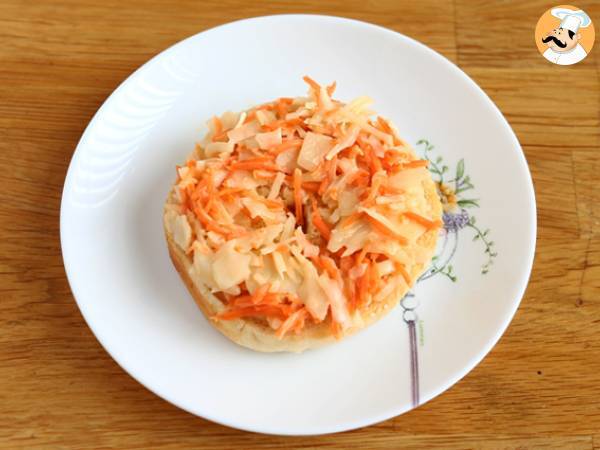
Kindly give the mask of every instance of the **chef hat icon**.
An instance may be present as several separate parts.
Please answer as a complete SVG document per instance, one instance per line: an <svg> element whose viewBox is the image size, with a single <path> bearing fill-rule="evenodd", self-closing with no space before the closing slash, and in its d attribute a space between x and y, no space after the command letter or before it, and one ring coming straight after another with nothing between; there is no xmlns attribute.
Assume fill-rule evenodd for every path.
<svg viewBox="0 0 600 450"><path fill-rule="evenodd" d="M564 8L554 8L551 10L551 14L561 20L560 28L570 30L575 33L581 28L587 28L591 23L591 19L584 11L580 10L576 10L576 11Z"/></svg>

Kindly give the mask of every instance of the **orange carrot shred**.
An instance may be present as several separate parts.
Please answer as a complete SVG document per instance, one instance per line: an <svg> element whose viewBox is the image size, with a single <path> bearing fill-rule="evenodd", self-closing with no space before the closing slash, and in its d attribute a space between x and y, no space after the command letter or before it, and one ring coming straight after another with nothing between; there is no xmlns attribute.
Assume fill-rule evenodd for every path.
<svg viewBox="0 0 600 450"><path fill-rule="evenodd" d="M245 117L244 124L245 124L250 122L256 118L256 110L254 109L250 110L252 111L247 112L246 119Z"/></svg>
<svg viewBox="0 0 600 450"><path fill-rule="evenodd" d="M325 268L321 259L319 256L311 256L310 259L316 267L317 268L323 271L325 271Z"/></svg>
<svg viewBox="0 0 600 450"><path fill-rule="evenodd" d="M331 85L327 86L326 90L328 95L331 97L335 91L337 84L335 80Z"/></svg>
<svg viewBox="0 0 600 450"><path fill-rule="evenodd" d="M304 76L303 79L311 88L318 92L319 91L321 86L318 83L308 76Z"/></svg>
<svg viewBox="0 0 600 450"><path fill-rule="evenodd" d="M311 195L312 213L312 219L313 223L325 240L329 241L331 234L331 230L329 226L323 219L318 210L317 203L314 197Z"/></svg>
<svg viewBox="0 0 600 450"><path fill-rule="evenodd" d="M304 307L290 314L290 315L281 325L276 331L275 333L278 338L281 339L290 331L296 329L300 331L303 326L308 313Z"/></svg>
<svg viewBox="0 0 600 450"><path fill-rule="evenodd" d="M364 305L366 302L369 288L370 280L370 271L367 269L363 275L359 278L358 283L358 301L360 305Z"/></svg>
<svg viewBox="0 0 600 450"><path fill-rule="evenodd" d="M435 229L440 227L444 224L441 220L437 220L433 221L413 212L408 211L408 212L403 213L404 216L413 221L423 226L428 229Z"/></svg>
<svg viewBox="0 0 600 450"><path fill-rule="evenodd" d="M360 212L356 212L344 218L340 223L340 228L345 228L351 225L357 221L362 215L364 213Z"/></svg>
<svg viewBox="0 0 600 450"><path fill-rule="evenodd" d="M367 248L365 247L359 252L357 252L356 260L355 264L358 265L360 265L364 259L367 253Z"/></svg>
<svg viewBox="0 0 600 450"><path fill-rule="evenodd" d="M270 150L272 153L277 154L292 148L300 148L302 145L303 141L299 139L289 139L276 146Z"/></svg>
<svg viewBox="0 0 600 450"><path fill-rule="evenodd" d="M297 224L301 226L303 225L303 216L302 193L302 178L301 171L299 168L295 168L293 176L294 197L295 207L295 213Z"/></svg>
<svg viewBox="0 0 600 450"><path fill-rule="evenodd" d="M318 182L303 182L302 184L302 188L306 191L312 193L317 193L319 189L320 183Z"/></svg>
<svg viewBox="0 0 600 450"><path fill-rule="evenodd" d="M333 317L331 317L330 328L333 335L337 340L341 339L343 336L341 325L334 320L333 321Z"/></svg>
<svg viewBox="0 0 600 450"><path fill-rule="evenodd" d="M214 131L214 135L216 135L220 134L223 130L223 126L221 121L219 117L215 116L213 116L213 122L215 130Z"/></svg>
<svg viewBox="0 0 600 450"><path fill-rule="evenodd" d="M366 216L374 229L379 232L379 233L399 241L401 244L406 245L408 242L405 237L398 234L394 231L390 229L386 226L369 215L367 214Z"/></svg>
<svg viewBox="0 0 600 450"><path fill-rule="evenodd" d="M403 169L414 168L423 167L427 167L429 163L427 160L415 160L408 162L399 164L401 165L400 170Z"/></svg>
<svg viewBox="0 0 600 450"><path fill-rule="evenodd" d="M285 309L271 305L255 305L257 306L235 308L228 310L213 317L219 320L230 320L245 317L274 317L282 319L286 319Z"/></svg>
<svg viewBox="0 0 600 450"><path fill-rule="evenodd" d="M259 304L265 297L271 287L271 283L268 283L261 286L254 291L251 297L251 300L253 304Z"/></svg>
<svg viewBox="0 0 600 450"><path fill-rule="evenodd" d="M375 292L378 290L379 286L380 279L379 274L378 267L375 261L371 260L371 262L369 266L370 275L369 276L369 291L371 292Z"/></svg>
<svg viewBox="0 0 600 450"><path fill-rule="evenodd" d="M410 275L407 271L404 264L403 264L399 262L395 262L395 267L397 271L398 271L405 281L407 285L411 286L412 281Z"/></svg>
<svg viewBox="0 0 600 450"><path fill-rule="evenodd" d="M320 256L320 259L323 267L331 279L337 280L341 279L341 275L335 263L331 258L324 256Z"/></svg>

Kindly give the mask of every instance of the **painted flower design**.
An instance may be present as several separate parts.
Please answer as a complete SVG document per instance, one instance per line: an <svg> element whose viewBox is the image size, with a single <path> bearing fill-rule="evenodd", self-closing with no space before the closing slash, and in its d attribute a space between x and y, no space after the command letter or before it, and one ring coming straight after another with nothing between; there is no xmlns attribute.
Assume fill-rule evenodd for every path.
<svg viewBox="0 0 600 450"><path fill-rule="evenodd" d="M440 199L441 200L444 213L450 213L458 209L457 196L453 188L448 184L437 181L436 185Z"/></svg>
<svg viewBox="0 0 600 450"><path fill-rule="evenodd" d="M429 169L436 185L443 208L443 220L442 243L441 248L433 259L431 268L420 277L419 282L438 274L444 275L452 281L457 279L451 262L458 246L459 236L464 229L469 229L475 233L472 238L473 241L480 241L484 247L484 253L487 258L480 268L483 275L489 272L497 253L494 249L494 242L489 239L490 229L481 229L476 223L476 217L469 209L479 208L479 200L466 195L475 189L470 178L465 172L465 164L464 159L460 160L453 171L445 164L441 156L433 157L434 146L426 140L419 140L416 145L422 149L423 156L429 163Z"/></svg>
<svg viewBox="0 0 600 450"><path fill-rule="evenodd" d="M456 232L468 225L469 221L469 214L465 209L461 209L457 212L448 212L444 211L443 216L444 229L448 232Z"/></svg>
<svg viewBox="0 0 600 450"><path fill-rule="evenodd" d="M452 263L460 238L464 234L464 230L468 229L475 233L471 240L481 242L484 247L484 252L487 257L486 261L481 267L481 274L487 274L497 254L494 248L494 242L489 239L490 229L481 229L476 223L476 217L469 209L479 208L478 199L465 197L466 193L474 189L469 176L465 174L465 163L463 159L458 162L454 171L445 165L441 156L432 159L432 152L434 148L427 140L421 140L416 143L422 150L423 156L429 163L429 169L436 186L443 208L443 228L440 233L441 244L436 254L432 259L430 268L419 277L418 282L421 282L439 274L443 275L453 282L457 280ZM418 345L417 344L417 322L422 330L422 322L418 318L416 310L420 304L414 293L410 292L400 301L400 306L404 310L403 319L407 325L409 333L410 361L411 393L413 406L418 406L420 402Z"/></svg>

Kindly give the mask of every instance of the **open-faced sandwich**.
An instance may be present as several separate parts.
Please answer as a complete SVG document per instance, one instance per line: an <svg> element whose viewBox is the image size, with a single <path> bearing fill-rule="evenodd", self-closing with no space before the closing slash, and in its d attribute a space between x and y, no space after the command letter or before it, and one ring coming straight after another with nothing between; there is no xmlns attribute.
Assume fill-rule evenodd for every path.
<svg viewBox="0 0 600 450"><path fill-rule="evenodd" d="M368 110L371 100L362 96L346 104L332 98L336 85L322 86L305 76L309 89L308 97L280 98L239 113L227 112L208 121L209 132L184 164L177 167L177 178L164 207L164 226L171 259L195 300L212 325L236 343L258 351L301 351L340 339L380 319L398 303L429 264L436 244L442 209L425 160L419 159L390 122Z"/></svg>

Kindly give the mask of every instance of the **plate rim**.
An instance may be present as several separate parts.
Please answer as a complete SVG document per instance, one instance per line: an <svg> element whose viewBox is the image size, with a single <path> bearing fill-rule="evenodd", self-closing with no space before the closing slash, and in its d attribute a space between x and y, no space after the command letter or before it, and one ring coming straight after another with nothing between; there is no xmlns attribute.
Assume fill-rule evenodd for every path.
<svg viewBox="0 0 600 450"><path fill-rule="evenodd" d="M525 267L520 280L519 292L505 318L499 325L496 333L468 363L452 377L432 390L429 398L416 407L418 408L448 390L474 369L497 344L512 321L527 289L532 272L537 241L537 206L533 181L526 157L514 131L498 107L481 87L459 67L443 55L415 39L398 32L370 22L339 16L316 14L275 14L250 17L220 24L189 36L178 41L157 53L126 77L106 98L90 120L80 138L71 157L65 177L61 198L59 222L61 253L68 283L74 299L87 325L96 339L107 353L125 372L149 391L180 409L194 415L219 424L245 431L284 436L311 436L343 432L373 425L398 416L417 408L403 407L391 408L366 418L324 427L317 425L305 431L298 431L291 427L287 429L272 429L267 426L257 427L248 426L229 420L225 417L217 417L205 411L200 412L182 405L168 394L154 389L142 381L126 361L116 357L99 335L91 317L74 286L77 271L65 254L65 242L69 239L65 234L65 228L68 190L71 186L75 163L82 148L86 143L89 134L118 93L135 80L142 72L178 47L199 36L225 28L234 27L242 23L283 19L306 19L322 21L325 25L329 22L339 22L388 35L391 39L402 39L446 65L448 69L459 75L462 80L467 82L491 109L509 136L513 146L518 150L520 166L524 173L528 192L522 193L529 197L531 207L529 211L529 252Z"/></svg>

